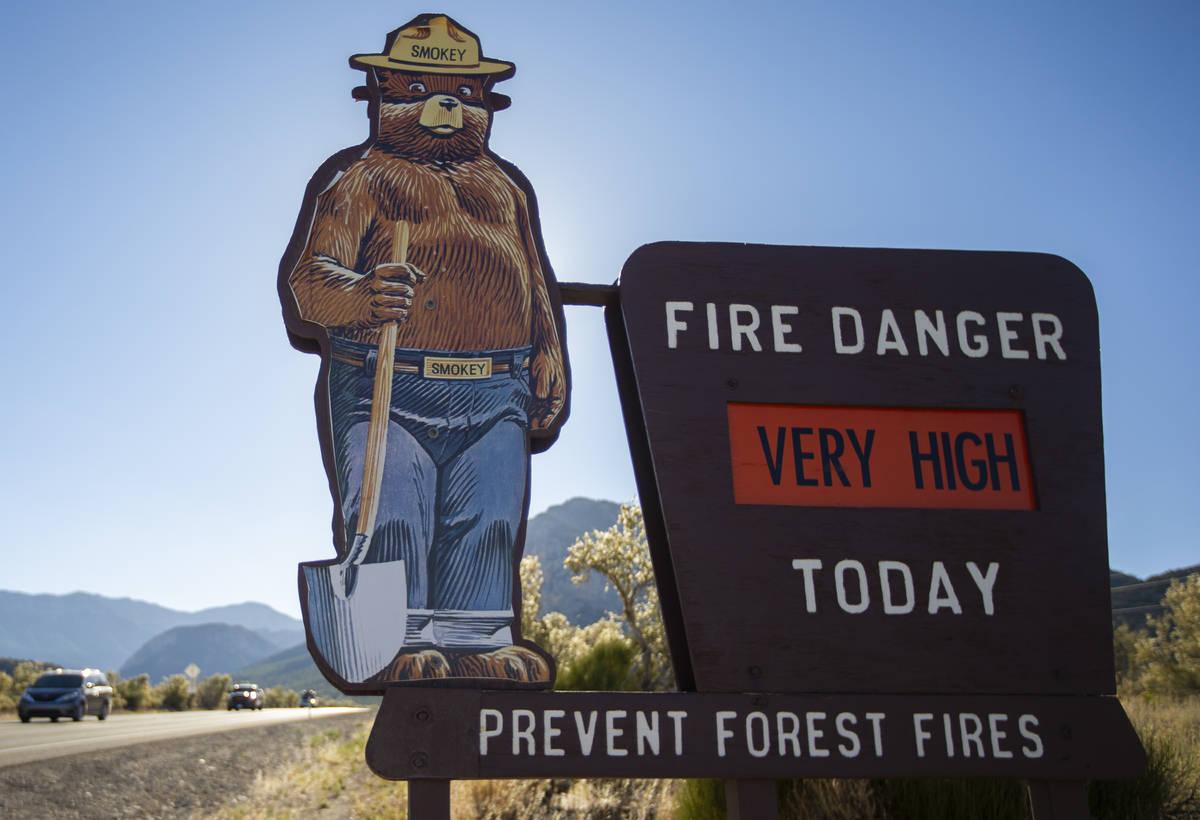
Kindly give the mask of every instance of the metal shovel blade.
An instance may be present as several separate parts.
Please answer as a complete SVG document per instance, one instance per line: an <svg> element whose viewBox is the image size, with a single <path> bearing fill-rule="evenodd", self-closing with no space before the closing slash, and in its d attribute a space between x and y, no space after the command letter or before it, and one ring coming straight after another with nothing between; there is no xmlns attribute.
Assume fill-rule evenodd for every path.
<svg viewBox="0 0 1200 820"><path fill-rule="evenodd" d="M307 587L306 627L314 645L327 665L347 683L362 683L385 668L403 646L407 621L407 601L405 561L360 564L356 567L357 577L351 592L345 596L334 595L334 584L343 583L335 562L301 563Z"/></svg>

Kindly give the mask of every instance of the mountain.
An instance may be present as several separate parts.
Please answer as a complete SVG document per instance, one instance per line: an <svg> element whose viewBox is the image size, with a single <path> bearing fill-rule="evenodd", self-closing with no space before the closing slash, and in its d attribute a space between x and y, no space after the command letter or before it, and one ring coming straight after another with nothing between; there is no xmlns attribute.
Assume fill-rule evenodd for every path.
<svg viewBox="0 0 1200 820"><path fill-rule="evenodd" d="M562 566L569 548L579 537L594 530L605 530L616 523L620 505L614 502L581 498L575 498L549 508L528 521L524 554L539 557L544 577L541 606L543 612L560 611L575 625L587 625L601 618L607 610L620 611L620 601L614 590L605 591L603 579L595 575L585 584L572 584L571 573Z"/></svg>
<svg viewBox="0 0 1200 820"><path fill-rule="evenodd" d="M254 682L265 688L279 686L299 692L312 688L323 701L348 699L327 682L314 662L305 644L300 644L236 670L233 674L234 681ZM379 703L379 697L357 695L350 699L362 703Z"/></svg>
<svg viewBox="0 0 1200 820"><path fill-rule="evenodd" d="M127 598L119 599L81 592L64 595L30 594L0 590L0 656L49 659L69 667L95 667L104 670L121 668L130 656L151 638L176 626L218 623L234 623L261 634L273 643L270 651L305 640L302 623L257 602L212 608L190 613Z"/></svg>
<svg viewBox="0 0 1200 820"><path fill-rule="evenodd" d="M184 612L142 601L78 592L65 595L33 594L0 590L0 657L48 659L65 666L123 670L147 641L177 627L210 624L234 624L252 631L271 644L259 657L305 642L303 623L257 602ZM604 593L603 581L594 577L587 585L572 585L569 573L561 566L570 545L583 533L612 526L620 506L612 502L575 498L531 518L526 529L526 554L539 555L545 576L543 610L564 612L574 623L587 624L601 618L605 610L619 607L615 592ZM214 672L193 657L189 660L202 668L202 677Z"/></svg>
<svg viewBox="0 0 1200 820"><path fill-rule="evenodd" d="M132 655L120 668L119 674L126 679L147 673L152 684L157 684L163 678L182 673L192 662L200 669L199 678L206 678L216 674L228 674L239 668L268 655L277 649L276 645L243 626L221 623L174 627L152 638Z"/></svg>

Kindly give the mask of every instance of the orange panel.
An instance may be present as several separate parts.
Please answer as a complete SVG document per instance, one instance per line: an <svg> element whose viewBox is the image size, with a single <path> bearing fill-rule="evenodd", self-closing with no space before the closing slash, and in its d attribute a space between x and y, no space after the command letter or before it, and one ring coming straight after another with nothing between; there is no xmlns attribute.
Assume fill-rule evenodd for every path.
<svg viewBox="0 0 1200 820"><path fill-rule="evenodd" d="M735 502L741 504L841 507L938 508L1036 510L1022 414L1014 410L967 410L783 405L730 403L727 408Z"/></svg>

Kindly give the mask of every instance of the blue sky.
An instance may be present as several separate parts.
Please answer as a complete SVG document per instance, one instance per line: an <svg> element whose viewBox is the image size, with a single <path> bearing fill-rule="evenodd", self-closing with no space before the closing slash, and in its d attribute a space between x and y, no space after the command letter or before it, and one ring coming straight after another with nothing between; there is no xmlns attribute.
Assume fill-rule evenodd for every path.
<svg viewBox="0 0 1200 820"><path fill-rule="evenodd" d="M1200 226L1199 8L1193 3L762 3L460 3L442 8L373 3L252 2L171 5L146 2L33 4L10 12L0 36L0 94L6 113L0 148L6 167L0 222L6 264L0 426L3 472L0 588L30 592L91 591L189 609L256 599L296 615L295 564L331 556L330 502L317 448L311 396L318 362L288 347L275 290L276 271L309 177L327 156L366 137L365 105L349 97L362 75L346 65L349 54L381 49L385 34L423 11L445 11L479 34L486 54L517 63L517 75L501 87L515 103L496 117L491 147L523 169L538 194L547 249L560 281L611 283L634 248L658 240L1039 251L1061 254L1088 273L1100 310L1111 565L1140 576L1200 561L1194 514L1200 437L1196 430ZM573 307L566 312L575 388L571 421L554 449L534 459L532 513L577 495L628 501L636 495L599 310Z"/></svg>

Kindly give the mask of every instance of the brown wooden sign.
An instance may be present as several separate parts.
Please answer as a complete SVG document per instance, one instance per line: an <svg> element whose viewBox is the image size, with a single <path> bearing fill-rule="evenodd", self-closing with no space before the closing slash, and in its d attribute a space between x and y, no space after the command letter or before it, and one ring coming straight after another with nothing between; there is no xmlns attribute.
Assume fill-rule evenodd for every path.
<svg viewBox="0 0 1200 820"><path fill-rule="evenodd" d="M620 284L620 301L656 488L640 492L660 504L669 556L658 564L678 589L663 599L697 689L704 692L911 693L1094 695L1113 693L1096 309L1087 277L1061 257L1033 254L666 243L643 247L627 262Z"/></svg>
<svg viewBox="0 0 1200 820"><path fill-rule="evenodd" d="M1082 780L1123 776L1139 763L1138 741L1115 698L949 696L718 694L678 693L539 693L405 688L388 691L366 750L367 762L376 773L387 778L642 777L792 778L797 777L992 777Z"/></svg>

